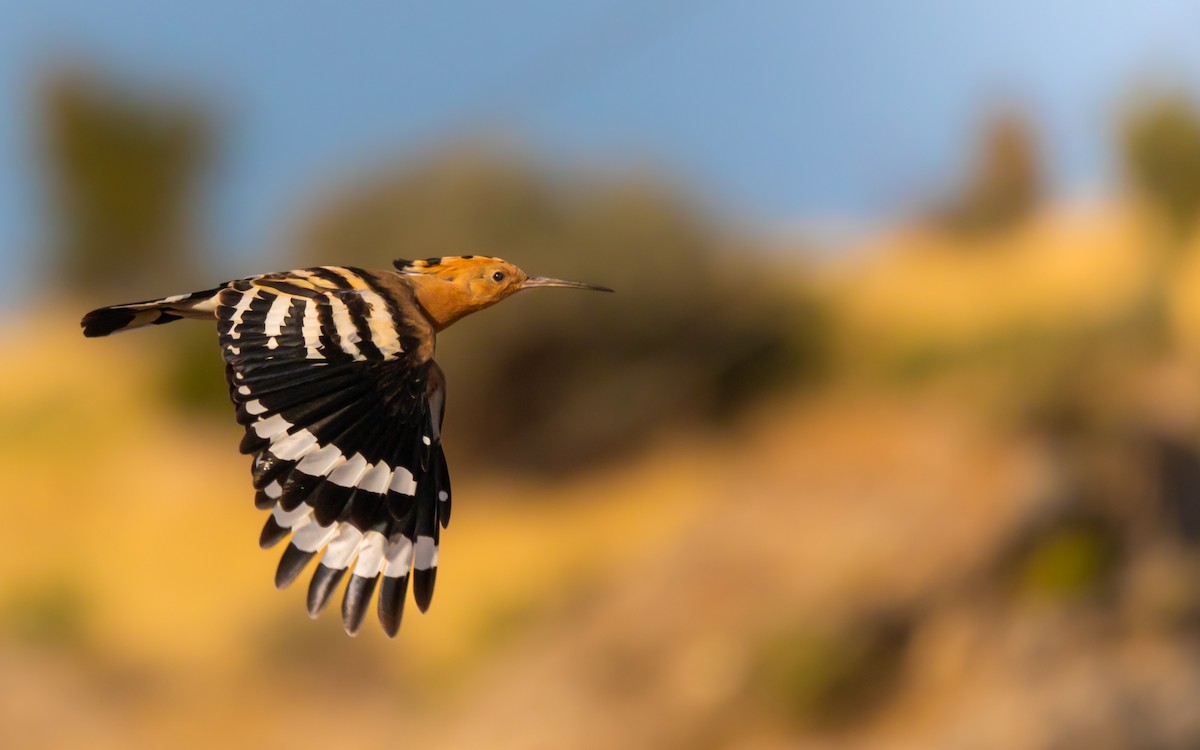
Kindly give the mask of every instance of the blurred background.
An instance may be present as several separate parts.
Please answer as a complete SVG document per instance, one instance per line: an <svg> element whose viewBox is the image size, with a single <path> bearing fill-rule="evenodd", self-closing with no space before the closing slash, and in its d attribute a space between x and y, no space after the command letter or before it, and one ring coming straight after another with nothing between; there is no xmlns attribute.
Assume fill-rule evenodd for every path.
<svg viewBox="0 0 1200 750"><path fill-rule="evenodd" d="M415 746L426 748L1200 748L1200 8L1190 2L868 2L529 0L508 3L56 2L0 8L0 471L0 747L19 748ZM260 525L211 327L185 323L95 342L81 338L77 319L90 307L199 289L242 275L323 263L387 267L393 257L498 254L533 272L612 285L616 296L531 293L463 322L440 337L438 357L451 383L446 432L458 509L442 543L439 591L427 616L411 610L395 642L372 624L351 641L332 612L310 622L301 585L279 594L270 583L278 555L254 544Z"/></svg>

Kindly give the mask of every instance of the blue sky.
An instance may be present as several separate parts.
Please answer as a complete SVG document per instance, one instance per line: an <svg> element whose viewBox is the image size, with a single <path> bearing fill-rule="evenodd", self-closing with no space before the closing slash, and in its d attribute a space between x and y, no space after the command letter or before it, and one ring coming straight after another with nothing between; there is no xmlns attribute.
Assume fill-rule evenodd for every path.
<svg viewBox="0 0 1200 750"><path fill-rule="evenodd" d="M224 145L211 196L210 234L219 246L246 250L265 246L325 174L385 154L405 155L461 132L499 127L545 158L609 164L649 161L691 187L700 198L737 220L785 225L805 221L877 222L888 218L953 178L986 111L1000 101L1016 101L1033 115L1043 136L1055 187L1063 194L1098 191L1111 182L1114 117L1134 88L1156 79L1200 91L1200 4L1191 2L957 1L671 0L667 2L524 0L504 2L157 2L62 0L2 5L0 20L0 257L22 269L41 235L33 153L36 131L29 106L36 73L63 55L93 63L117 77L194 92L217 106Z"/></svg>

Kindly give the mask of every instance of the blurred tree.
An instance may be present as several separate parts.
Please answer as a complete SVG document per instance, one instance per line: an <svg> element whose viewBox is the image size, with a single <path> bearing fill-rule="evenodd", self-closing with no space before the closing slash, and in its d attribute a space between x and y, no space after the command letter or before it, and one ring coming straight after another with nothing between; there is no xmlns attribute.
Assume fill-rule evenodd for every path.
<svg viewBox="0 0 1200 750"><path fill-rule="evenodd" d="M1165 95L1142 102L1131 110L1124 123L1121 144L1125 166L1130 182L1167 218L1176 232L1182 234L1194 224L1200 207L1200 115L1192 101L1182 95Z"/></svg>
<svg viewBox="0 0 1200 750"><path fill-rule="evenodd" d="M1005 110L992 115L984 127L973 166L959 194L937 213L937 223L950 230L966 233L995 232L1012 226L1030 215L1042 199L1043 192L1040 162L1032 128L1016 110Z"/></svg>
<svg viewBox="0 0 1200 750"><path fill-rule="evenodd" d="M1127 178L1141 195L1165 220L1167 233L1153 241L1149 279L1143 299L1132 316L1133 328L1141 340L1160 350L1168 350L1175 344L1168 311L1169 281L1174 276L1186 235L1195 225L1200 204L1200 114L1190 99L1182 95L1167 94L1145 99L1130 109L1123 126L1121 145Z"/></svg>
<svg viewBox="0 0 1200 750"><path fill-rule="evenodd" d="M211 132L208 119L194 106L182 101L135 94L78 69L65 69L48 76L40 91L44 158L48 173L49 195L48 220L59 274L71 287L106 293L143 293L185 280L193 257L193 222L199 184L210 158Z"/></svg>
<svg viewBox="0 0 1200 750"><path fill-rule="evenodd" d="M777 387L820 376L825 359L824 316L819 306L763 256L732 256L727 239L668 190L634 177L598 185L538 172L520 161L483 150L462 149L415 165L386 168L337 195L300 228L296 245L302 263L342 262L388 268L393 258L472 254L502 256L535 273L598 282L618 289L614 298L542 292L472 319L440 340L438 357L450 379L449 425L455 450L467 450L510 466L565 467L640 445L662 427L724 418Z"/></svg>

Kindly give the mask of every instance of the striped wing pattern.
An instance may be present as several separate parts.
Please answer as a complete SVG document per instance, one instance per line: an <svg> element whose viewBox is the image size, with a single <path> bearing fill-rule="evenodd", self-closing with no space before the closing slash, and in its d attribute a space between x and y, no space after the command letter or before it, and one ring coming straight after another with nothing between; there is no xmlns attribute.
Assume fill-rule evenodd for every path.
<svg viewBox="0 0 1200 750"><path fill-rule="evenodd" d="M282 588L298 577L310 560L321 555L308 589L308 611L315 618L325 607L349 571L342 603L343 624L349 634L358 632L380 579L377 613L388 636L396 635L412 576L414 599L422 612L429 606L434 587L440 530L449 520L450 484L440 438L445 383L437 364L418 355L420 331L403 315L402 300L373 274L354 268L324 267L250 278L229 284L217 296L218 331L238 420L246 429L241 451L255 455L252 469L258 507L272 510L259 540L265 548L291 537L277 569L276 584Z"/></svg>

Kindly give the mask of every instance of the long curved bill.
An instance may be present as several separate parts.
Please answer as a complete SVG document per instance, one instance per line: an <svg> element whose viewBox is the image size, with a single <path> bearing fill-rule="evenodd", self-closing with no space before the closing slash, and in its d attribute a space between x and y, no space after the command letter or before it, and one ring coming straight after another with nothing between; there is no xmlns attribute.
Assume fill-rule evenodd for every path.
<svg viewBox="0 0 1200 750"><path fill-rule="evenodd" d="M608 292L614 292L614 290L604 286L573 281L543 277L529 277L522 285L522 289L541 287L553 287L570 288L599 291Z"/></svg>

